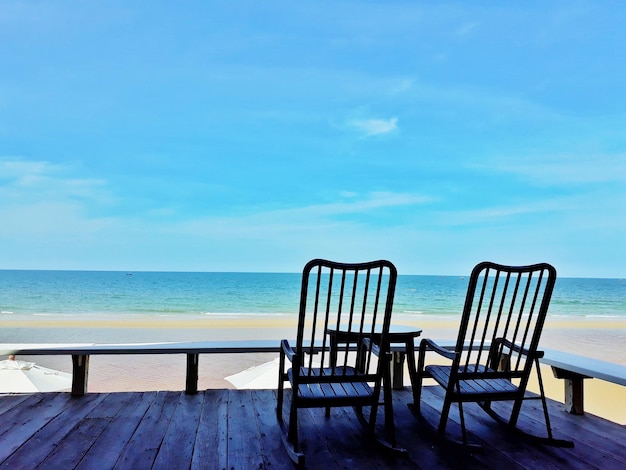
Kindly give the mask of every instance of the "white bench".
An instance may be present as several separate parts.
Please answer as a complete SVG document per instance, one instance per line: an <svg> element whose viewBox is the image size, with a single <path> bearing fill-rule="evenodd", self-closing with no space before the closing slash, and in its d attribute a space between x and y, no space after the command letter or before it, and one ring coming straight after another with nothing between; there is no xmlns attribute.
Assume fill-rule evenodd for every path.
<svg viewBox="0 0 626 470"><path fill-rule="evenodd" d="M79 343L73 344L0 344L0 355L71 355L73 366L71 395L76 396L83 396L87 391L89 364L90 355L164 354L186 354L187 358L185 393L193 394L197 392L199 354L236 353L278 353L280 349L278 340L258 340L256 341L218 341L196 342L144 343L112 344Z"/></svg>
<svg viewBox="0 0 626 470"><path fill-rule="evenodd" d="M197 392L199 354L256 353L279 353L281 343L277 340L240 341L174 342L166 343L142 343L108 344L83 343L69 344L0 344L0 355L72 355L73 371L71 394L75 396L83 396L87 391L89 364L89 356L94 355L163 354L186 354L187 358L185 393L193 394ZM584 379L595 378L626 386L626 366L620 365L560 351L547 349L540 362L552 367L555 377L564 380L566 410L573 414L584 414ZM404 347L400 345L392 345L391 349L399 359L393 361L392 373L394 389L403 387L402 376ZM453 348L449 341L443 341L444 347Z"/></svg>
<svg viewBox="0 0 626 470"><path fill-rule="evenodd" d="M626 387L626 366L555 350L545 349L544 357L539 360L542 364L550 365L556 378L564 380L565 400L565 410L573 414L584 414L584 379L595 378L621 385Z"/></svg>
<svg viewBox="0 0 626 470"><path fill-rule="evenodd" d="M186 369L186 381L185 392L189 394L197 393L199 354L263 353L280 353L280 340L237 340L231 341L181 342L148 343L99 344L93 343L58 344L0 344L0 355L72 355L73 369L71 395L76 396L84 396L87 392L89 365L90 355L168 354L186 354L187 358ZM402 370L404 362L393 360L393 368L394 386L402 387ZM401 345L392 345L390 349L399 356L404 355L405 347Z"/></svg>

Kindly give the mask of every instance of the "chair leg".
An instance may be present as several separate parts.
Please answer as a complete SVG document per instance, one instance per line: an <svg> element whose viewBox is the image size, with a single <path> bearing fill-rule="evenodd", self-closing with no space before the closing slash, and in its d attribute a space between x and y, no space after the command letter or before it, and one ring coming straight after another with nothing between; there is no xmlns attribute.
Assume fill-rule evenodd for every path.
<svg viewBox="0 0 626 470"><path fill-rule="evenodd" d="M553 439L550 421L544 389L542 377L538 359L535 359L535 363L538 376L538 382L540 390L540 394L543 408L545 423L546 423L548 439L552 440Z"/></svg>
<svg viewBox="0 0 626 470"><path fill-rule="evenodd" d="M296 452L299 450L298 441L298 425L297 421L298 415L298 410L294 403L295 401L292 397L292 404L290 408L289 422L288 429L288 433L287 437L289 442L293 445L294 449Z"/></svg>
<svg viewBox="0 0 626 470"><path fill-rule="evenodd" d="M451 405L451 399L448 392L446 392L442 409L438 430L438 433L442 436L444 436L450 409Z"/></svg>
<svg viewBox="0 0 626 470"><path fill-rule="evenodd" d="M495 420L520 436L528 440L542 444L558 447L570 448L575 446L573 441L564 439L555 439L552 433L546 398L538 359L535 359L535 365L537 370L540 393L539 399L541 400L547 432L547 437L539 436L532 434L518 428L517 423L523 402L527 399L523 395L516 399L508 421L495 412L490 406L490 402L480 403L481 407Z"/></svg>
<svg viewBox="0 0 626 470"><path fill-rule="evenodd" d="M283 401L284 393L283 384L279 383L277 391L277 400L276 415L278 420L281 421L283 417L282 409L283 407Z"/></svg>
<svg viewBox="0 0 626 470"><path fill-rule="evenodd" d="M277 394L277 400L276 413L277 419L278 421L282 421L283 417L282 411L283 405L283 392L284 391L279 388Z"/></svg>
<svg viewBox="0 0 626 470"><path fill-rule="evenodd" d="M382 385L383 387L384 413L385 422L384 422L386 438L394 448L396 447L395 432L395 428L393 406L392 387L390 366L391 367L392 356L390 355L388 361L384 364L383 369ZM378 407L372 407L372 412L376 413ZM376 414L373 415L373 420L376 420Z"/></svg>
<svg viewBox="0 0 626 470"><path fill-rule="evenodd" d="M288 429L285 433L284 422L281 421L282 437L283 444L290 458L298 468L304 468L305 460L305 456L299 449L297 426L297 407L290 407L290 412Z"/></svg>
<svg viewBox="0 0 626 470"><path fill-rule="evenodd" d="M464 445L468 445L467 434L464 416L463 404L460 400L458 403L458 407L459 411L461 428L462 437L462 441Z"/></svg>
<svg viewBox="0 0 626 470"><path fill-rule="evenodd" d="M390 380L385 381L383 393L384 397L384 408L385 430L386 438L394 449L396 446L395 425L393 407L391 385ZM372 412L376 413L376 407L372 407ZM375 422L376 414L371 419ZM386 378L390 379L390 377Z"/></svg>
<svg viewBox="0 0 626 470"><path fill-rule="evenodd" d="M408 405L413 414L421 414L421 395L422 391L423 381L425 362L425 352L421 347L418 353L418 358L417 371L415 374L415 382L413 385L412 383L414 402Z"/></svg>

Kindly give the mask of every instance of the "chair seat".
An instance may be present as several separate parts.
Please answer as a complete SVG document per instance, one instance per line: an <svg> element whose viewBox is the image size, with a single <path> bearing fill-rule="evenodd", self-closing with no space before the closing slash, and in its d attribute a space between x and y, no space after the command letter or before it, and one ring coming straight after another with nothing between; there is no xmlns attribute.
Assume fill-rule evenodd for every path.
<svg viewBox="0 0 626 470"><path fill-rule="evenodd" d="M362 399L363 403L368 403L374 396L374 391L367 381L358 379L359 374L354 368L348 367L334 368L334 374L332 368L312 368L300 367L300 377L305 379L308 383L300 383L297 388L299 397L304 400L309 399L314 400L319 403L320 400L327 400L334 403L339 403L344 400L353 406L356 400ZM289 368L288 373L289 380L293 387L293 371ZM330 379L328 381L315 381L314 377ZM345 377L352 377L352 380L346 382ZM332 378L336 379L333 383Z"/></svg>
<svg viewBox="0 0 626 470"><path fill-rule="evenodd" d="M468 401L474 401L477 396L483 395L491 400L506 399L510 399L511 395L519 394L519 388L510 381L504 378L479 378L481 379L463 380L459 380L460 395L468 395ZM441 385L446 387L452 370L452 366L430 365L424 368L430 376ZM481 366L478 371L481 373L487 372L487 369ZM453 393L457 397L459 393L455 385Z"/></svg>

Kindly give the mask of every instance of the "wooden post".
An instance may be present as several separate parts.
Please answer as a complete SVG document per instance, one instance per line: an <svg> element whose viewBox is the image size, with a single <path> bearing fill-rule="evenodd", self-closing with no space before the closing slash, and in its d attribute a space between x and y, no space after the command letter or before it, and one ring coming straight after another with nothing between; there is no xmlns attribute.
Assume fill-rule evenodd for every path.
<svg viewBox="0 0 626 470"><path fill-rule="evenodd" d="M89 355L72 355L73 368L72 383L71 395L77 397L84 396L87 392L87 391L89 360Z"/></svg>
<svg viewBox="0 0 626 470"><path fill-rule="evenodd" d="M564 393L565 411L575 415L584 415L584 379L591 378L591 377L565 370L552 366L552 369L555 377L564 380Z"/></svg>
<svg viewBox="0 0 626 470"><path fill-rule="evenodd" d="M198 389L198 375L199 353L188 353L187 356L186 385L185 392L187 394L193 394L197 393Z"/></svg>
<svg viewBox="0 0 626 470"><path fill-rule="evenodd" d="M392 385L393 389L403 389L404 385L403 382L404 366L406 354L400 351L394 351L392 354L392 366L391 370L392 380Z"/></svg>

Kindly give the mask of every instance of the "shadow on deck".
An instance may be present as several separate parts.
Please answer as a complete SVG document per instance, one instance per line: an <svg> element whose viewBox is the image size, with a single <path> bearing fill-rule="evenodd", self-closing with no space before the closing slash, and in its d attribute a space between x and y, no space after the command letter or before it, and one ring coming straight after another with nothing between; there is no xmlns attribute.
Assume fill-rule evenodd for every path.
<svg viewBox="0 0 626 470"><path fill-rule="evenodd" d="M69 393L54 393L0 397L0 465L4 468L97 469L195 468L226 469L293 468L283 447L275 415L276 393L271 390L223 390L207 390L191 396L181 392L139 392L93 393L81 398L72 398ZM522 442L494 422L476 406L466 405L467 426L472 438L484 445L483 451L474 453L438 444L425 426L410 413L406 405L412 398L409 390L393 391L398 444L409 450L406 456L392 455L374 443L364 432L351 409L334 409L328 424L323 410L301 410L303 447L307 457L307 467L324 469L347 468L620 468L626 467L626 429L622 426L591 415L573 416L563 412L563 404L549 402L555 437L566 437L575 441L574 449L560 449ZM429 420L436 421L442 397L437 387L426 387L421 408ZM533 401L524 404L521 422L525 428L543 430L542 412ZM451 418L458 421L458 413L453 409Z"/></svg>

